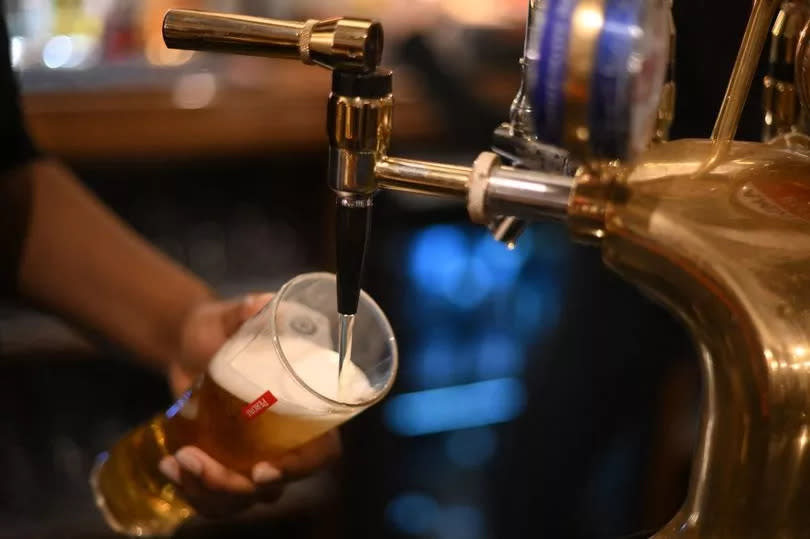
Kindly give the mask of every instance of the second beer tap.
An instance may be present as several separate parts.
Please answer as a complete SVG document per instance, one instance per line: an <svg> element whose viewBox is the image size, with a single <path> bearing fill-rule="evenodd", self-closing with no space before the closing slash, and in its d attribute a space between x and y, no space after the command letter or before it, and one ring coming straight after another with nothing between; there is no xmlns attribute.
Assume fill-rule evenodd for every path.
<svg viewBox="0 0 810 539"><path fill-rule="evenodd" d="M332 87L327 110L327 132L329 139L328 185L337 195L336 222L337 296L340 325L338 332L339 355L341 367L351 352L351 336L360 293L364 259L371 220L373 196L376 191L375 164L386 152L390 135L393 103L391 70L379 69L369 73L335 70L332 76Z"/></svg>

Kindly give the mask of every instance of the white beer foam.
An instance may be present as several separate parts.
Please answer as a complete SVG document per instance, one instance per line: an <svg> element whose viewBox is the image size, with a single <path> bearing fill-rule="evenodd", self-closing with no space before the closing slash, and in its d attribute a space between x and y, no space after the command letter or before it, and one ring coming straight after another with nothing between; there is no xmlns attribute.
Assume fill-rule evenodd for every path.
<svg viewBox="0 0 810 539"><path fill-rule="evenodd" d="M247 322L220 350L209 365L208 374L222 388L247 403L252 402L269 390L279 401L272 407L274 412L304 415L323 415L329 413L331 407L299 384L284 367L277 354L271 334L267 329L271 310L267 309ZM343 391L338 399L338 353L333 349L327 318L320 313L299 304L285 303L280 306L279 325L279 343L290 365L300 379L320 395L345 402L360 402L372 398L374 391L363 371L350 361L344 362ZM315 327L305 327L308 335L304 337L291 330L285 321L303 317Z"/></svg>

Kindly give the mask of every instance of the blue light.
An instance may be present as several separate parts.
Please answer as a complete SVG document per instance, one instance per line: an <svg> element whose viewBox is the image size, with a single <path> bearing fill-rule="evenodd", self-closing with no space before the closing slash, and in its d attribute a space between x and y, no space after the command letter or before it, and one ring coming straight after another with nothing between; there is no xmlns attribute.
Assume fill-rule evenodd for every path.
<svg viewBox="0 0 810 539"><path fill-rule="evenodd" d="M464 310L475 308L488 296L493 289L499 277L481 256L473 256L471 243L462 227L453 225L438 225L426 229L417 234L412 243L409 258L409 272L412 279L424 292L442 298Z"/></svg>
<svg viewBox="0 0 810 539"><path fill-rule="evenodd" d="M165 412L165 416L169 419L173 418L181 409L182 407L182 403L178 402L176 402Z"/></svg>
<svg viewBox="0 0 810 539"><path fill-rule="evenodd" d="M488 379L507 376L513 376L521 373L525 363L525 355L522 347L515 337L494 332L488 332L483 335L480 341L476 342L473 350L476 358L477 376L482 379Z"/></svg>
<svg viewBox="0 0 810 539"><path fill-rule="evenodd" d="M437 527L437 536L442 539L480 539L485 536L484 529L484 519L480 510L474 507L463 505L455 505L444 508L441 512Z"/></svg>
<svg viewBox="0 0 810 539"><path fill-rule="evenodd" d="M520 380L513 378L502 378L470 384L448 387L398 395L389 399L384 410L386 423L391 430L403 436L413 436L482 426L510 421L519 415L525 407L526 396L524 386Z"/></svg>
<svg viewBox="0 0 810 539"><path fill-rule="evenodd" d="M560 290L562 284L547 276L527 276L526 280L519 285L512 304L512 313L515 330L524 335L542 336L550 332L557 324L561 307Z"/></svg>
<svg viewBox="0 0 810 539"><path fill-rule="evenodd" d="M458 226L438 225L426 229L417 235L413 242L411 249L409 267L411 276L416 283L426 291L438 295L446 295L454 291L466 270L467 260L469 256L468 240Z"/></svg>
<svg viewBox="0 0 810 539"><path fill-rule="evenodd" d="M432 387L450 385L459 382L457 369L458 343L449 336L436 336L428 339L415 356L413 362L409 365L414 371L414 382L420 387Z"/></svg>
<svg viewBox="0 0 810 539"><path fill-rule="evenodd" d="M424 535L434 527L439 510L437 503L434 499L425 495L411 492L413 493L404 493L391 500L385 510L386 519L393 528L410 535Z"/></svg>
<svg viewBox="0 0 810 539"><path fill-rule="evenodd" d="M191 395L191 391L187 391L165 412L165 416L169 419L173 418L187 403Z"/></svg>
<svg viewBox="0 0 810 539"><path fill-rule="evenodd" d="M554 265L558 265L567 259L571 250L571 245L570 237L565 228L554 224L546 224L532 227L529 242L533 248L533 254L535 258Z"/></svg>
<svg viewBox="0 0 810 539"><path fill-rule="evenodd" d="M488 427L466 430L450 433L445 440L445 450L449 459L458 466L464 468L473 468L483 465L494 455L497 444L497 437L494 431Z"/></svg>
<svg viewBox="0 0 810 539"><path fill-rule="evenodd" d="M465 273L463 279L453 291L453 295L447 297L452 301L459 306L465 309L470 309L475 307L493 291L499 278L487 264L485 260L477 256L470 256L467 261Z"/></svg>
<svg viewBox="0 0 810 539"><path fill-rule="evenodd" d="M492 277L494 287L500 290L508 288L514 283L530 253L531 246L529 242L520 244L513 250L508 249L504 244L496 240L488 234L484 234L478 242L475 248L473 257L485 263L488 272Z"/></svg>

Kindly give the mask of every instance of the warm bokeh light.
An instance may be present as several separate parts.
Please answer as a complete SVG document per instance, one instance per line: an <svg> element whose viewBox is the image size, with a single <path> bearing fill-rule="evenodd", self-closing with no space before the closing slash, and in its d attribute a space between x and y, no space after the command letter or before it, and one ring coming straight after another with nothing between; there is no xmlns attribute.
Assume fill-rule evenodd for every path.
<svg viewBox="0 0 810 539"><path fill-rule="evenodd" d="M158 66L178 66L186 63L194 56L194 51L172 49L166 48L161 35L152 35L146 43L145 52L146 59L153 65Z"/></svg>

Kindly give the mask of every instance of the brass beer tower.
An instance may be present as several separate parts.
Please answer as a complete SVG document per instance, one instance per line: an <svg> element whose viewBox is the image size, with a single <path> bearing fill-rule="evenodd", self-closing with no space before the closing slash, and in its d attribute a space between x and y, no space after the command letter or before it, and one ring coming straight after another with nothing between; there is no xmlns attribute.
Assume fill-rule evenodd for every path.
<svg viewBox="0 0 810 539"><path fill-rule="evenodd" d="M508 122L495 130L495 153L483 152L469 167L389 157L393 103L389 72L379 68L383 31L378 23L354 19L296 22L180 10L169 11L164 22L165 41L171 47L299 59L335 70L326 123L331 152L328 184L346 204L363 204L380 188L464 200L472 220L489 226L501 240L515 242L525 220L551 219L567 221L573 238L600 245L605 264L670 309L690 330L702 364L703 406L701 429L688 495L682 509L654 538L793 539L810 537L810 153L805 134L805 111L810 103L810 18L806 1L756 0L711 140L665 141L674 103L674 80L664 85L655 134L645 152L624 161L596 159L577 146L588 141L588 131L576 128L564 149L542 143L523 120L530 112L519 93ZM771 27L771 72L765 80L765 143L733 142L740 115ZM337 229L338 245L353 242L354 257L362 257L364 227ZM338 274L358 272L359 261L339 260ZM602 4L596 0L580 0L579 6ZM574 27L572 32L594 30Z"/></svg>

